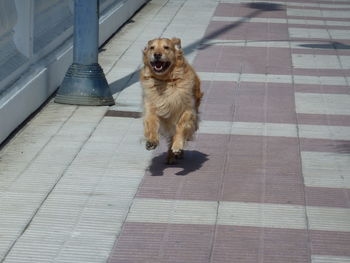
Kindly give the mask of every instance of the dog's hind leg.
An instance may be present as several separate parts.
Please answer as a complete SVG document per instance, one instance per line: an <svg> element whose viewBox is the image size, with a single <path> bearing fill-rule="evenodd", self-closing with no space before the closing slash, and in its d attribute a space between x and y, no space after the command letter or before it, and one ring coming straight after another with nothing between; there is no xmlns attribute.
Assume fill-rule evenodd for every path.
<svg viewBox="0 0 350 263"><path fill-rule="evenodd" d="M191 138L196 129L197 118L195 114L191 111L185 111L180 118L176 126L176 132L173 138L173 142L171 148L172 152L177 156L179 157L183 154L183 150L185 142Z"/></svg>

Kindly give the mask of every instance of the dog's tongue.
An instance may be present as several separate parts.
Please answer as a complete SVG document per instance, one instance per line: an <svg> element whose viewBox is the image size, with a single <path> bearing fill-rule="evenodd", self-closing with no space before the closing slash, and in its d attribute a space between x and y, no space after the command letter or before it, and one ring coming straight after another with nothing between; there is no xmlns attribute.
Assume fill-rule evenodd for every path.
<svg viewBox="0 0 350 263"><path fill-rule="evenodd" d="M161 70L163 66L163 62L159 61L155 62L155 69L157 70Z"/></svg>

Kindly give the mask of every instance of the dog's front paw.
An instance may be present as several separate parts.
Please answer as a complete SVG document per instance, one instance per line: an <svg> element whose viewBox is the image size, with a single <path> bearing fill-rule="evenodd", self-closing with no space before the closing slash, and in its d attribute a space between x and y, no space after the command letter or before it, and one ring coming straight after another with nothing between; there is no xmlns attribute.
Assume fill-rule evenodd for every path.
<svg viewBox="0 0 350 263"><path fill-rule="evenodd" d="M180 153L179 154L175 154L175 158L178 159L184 159L184 150L180 150Z"/></svg>
<svg viewBox="0 0 350 263"><path fill-rule="evenodd" d="M172 149L171 149L176 158L181 158L183 155L183 149L179 147L174 147L173 145Z"/></svg>
<svg viewBox="0 0 350 263"><path fill-rule="evenodd" d="M145 146L147 150L151 150L155 149L158 145L158 143L156 142L147 141Z"/></svg>

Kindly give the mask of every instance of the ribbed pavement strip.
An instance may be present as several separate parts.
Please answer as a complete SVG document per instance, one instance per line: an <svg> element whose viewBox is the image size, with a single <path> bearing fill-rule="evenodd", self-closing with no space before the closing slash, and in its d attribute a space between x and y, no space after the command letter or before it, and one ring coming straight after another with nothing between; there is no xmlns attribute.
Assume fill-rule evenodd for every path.
<svg viewBox="0 0 350 263"><path fill-rule="evenodd" d="M272 83L307 84L314 84L333 85L348 86L348 82L350 79L350 77L344 77L322 76L318 76L288 75L264 74L248 74L244 73L240 74L236 73L225 73L203 72L198 72L199 75L202 81L234 81L247 82L261 82L263 83L268 82Z"/></svg>
<svg viewBox="0 0 350 263"><path fill-rule="evenodd" d="M311 263L346 263L350 263L350 257L342 257L322 255L312 255L311 259Z"/></svg>
<svg viewBox="0 0 350 263"><path fill-rule="evenodd" d="M323 17L328 19L333 18L349 18L349 11L343 10L312 10L308 9L292 8L287 8L287 15L290 16L310 17Z"/></svg>
<svg viewBox="0 0 350 263"><path fill-rule="evenodd" d="M127 218L127 222L137 222L160 223L190 224L200 224L213 225L216 221L217 202L195 201L188 200L184 201L153 199L138 199L137 197L134 201Z"/></svg>
<svg viewBox="0 0 350 263"><path fill-rule="evenodd" d="M1 153L0 172L0 181L1 185L0 200L0 211L5 211L0 214L0 229L8 228L12 230L10 235L3 235L1 238L0 255L2 259L5 256L10 248L16 243L28 226L32 219L36 214L54 186L60 179L65 169L73 160L83 145L94 130L104 114L106 107L96 109L92 107L80 107L65 105L61 106L50 102L19 134L9 143ZM17 167L15 170L11 164L15 163ZM91 115L89 119L83 118L87 115Z"/></svg>
<svg viewBox="0 0 350 263"><path fill-rule="evenodd" d="M146 151L140 141L135 139L139 134L143 122L139 119L120 117L104 117L99 123L70 164L63 162L67 167L64 171L62 177L55 185L50 194L44 201L40 201L41 207L34 217L33 212L38 208L26 205L21 209L17 209L14 215L9 212L0 215L0 229L6 227L26 227L25 222L19 224L17 219L33 219L24 233L20 233L11 241L15 243L7 257L5 262L26 262L29 256L33 262L50 262L54 260L58 262L100 262L107 259L115 241L116 236L125 218L137 188L144 174L144 169L150 157L150 153ZM19 200L15 199L14 192L11 197L9 191L8 196L9 200L3 199L0 206L18 205ZM33 191L34 184L28 184L29 189L23 193L24 204L30 202L30 191ZM13 187L24 187L20 182L22 178L13 183ZM52 153L46 156L42 163L47 165L47 158L56 156ZM45 166L42 170L50 170L51 166ZM28 211L30 216L19 213ZM60 152L65 156L70 156L64 151ZM51 190L53 184L46 186ZM7 208L3 211L12 211ZM4 250L9 248L10 243Z"/></svg>
<svg viewBox="0 0 350 263"><path fill-rule="evenodd" d="M134 201L127 218L127 222L161 223L170 224L204 224L211 225L215 224L222 225L261 227L296 229L304 229L330 231L335 231L350 232L350 223L348 219L350 215L350 208L336 208L290 205L260 203L240 202L230 202L179 200L150 199L146 198L136 198ZM306 223L306 215L308 219Z"/></svg>
<svg viewBox="0 0 350 263"><path fill-rule="evenodd" d="M267 136L301 138L320 139L343 140L350 140L350 127L346 126L318 125L299 124L277 123L255 122L236 122L218 121L202 120L200 123L198 133L205 134L225 134L253 136Z"/></svg>
<svg viewBox="0 0 350 263"><path fill-rule="evenodd" d="M346 126L317 125L295 124L271 123L251 122L237 122L215 121L207 121L203 120L200 124L198 132L205 134L224 134L243 135L266 136L289 137L293 137L317 139L346 140L350 140L350 127Z"/></svg>
<svg viewBox="0 0 350 263"><path fill-rule="evenodd" d="M346 94L334 94L306 93L302 93L296 92L295 95L296 112L299 113L320 114L337 115L350 115L350 95Z"/></svg>

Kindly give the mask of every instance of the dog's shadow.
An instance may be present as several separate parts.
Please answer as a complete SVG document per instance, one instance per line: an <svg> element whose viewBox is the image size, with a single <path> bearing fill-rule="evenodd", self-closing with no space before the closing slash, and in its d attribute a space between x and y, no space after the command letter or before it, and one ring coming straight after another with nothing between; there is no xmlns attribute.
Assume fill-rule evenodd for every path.
<svg viewBox="0 0 350 263"><path fill-rule="evenodd" d="M168 168L182 168L182 170L174 174L176 175L185 176L195 171L200 169L204 163L208 160L208 155L205 154L198 151L192 150L184 151L184 159L177 159L175 164L170 165L166 164L166 157L168 153L164 152L154 157L153 158L149 167L148 166L148 170L151 176L164 176L164 171Z"/></svg>

